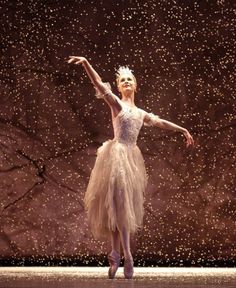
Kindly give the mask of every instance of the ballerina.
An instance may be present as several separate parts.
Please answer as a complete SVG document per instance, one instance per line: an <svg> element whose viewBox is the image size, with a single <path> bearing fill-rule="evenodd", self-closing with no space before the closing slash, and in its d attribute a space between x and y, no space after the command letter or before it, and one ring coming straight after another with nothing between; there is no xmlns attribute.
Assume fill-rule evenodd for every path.
<svg viewBox="0 0 236 288"><path fill-rule="evenodd" d="M110 106L114 133L114 138L106 141L98 148L97 153L96 161L91 173L84 200L89 222L93 235L98 238L106 236L111 237L111 242L112 250L108 257L110 267L108 273L110 279L114 278L120 263L120 242L122 246L124 255L124 274L125 278L129 279L133 277L133 259L130 247L130 235L136 232L138 228L142 227L144 210L143 206L144 198L144 192L146 188L148 179L142 154L136 143L140 130L143 125L178 131L183 133L186 139L187 147L194 144L193 139L188 130L184 128L137 107L134 102L137 85L137 81L131 70L127 67L120 67L116 74L116 78L118 90L121 94L121 99L112 92L109 84L104 82L85 57L71 56L67 63L82 64L97 92L96 97L104 100Z"/></svg>

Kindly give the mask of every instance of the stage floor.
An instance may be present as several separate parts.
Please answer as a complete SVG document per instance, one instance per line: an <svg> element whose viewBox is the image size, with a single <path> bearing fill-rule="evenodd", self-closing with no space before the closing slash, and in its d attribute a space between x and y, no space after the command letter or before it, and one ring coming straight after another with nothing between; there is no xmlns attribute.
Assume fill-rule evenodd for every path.
<svg viewBox="0 0 236 288"><path fill-rule="evenodd" d="M17 288L71 288L101 288L99 287L106 288L124 288L128 287L163 288L185 288L189 287L196 288L210 287L219 288L236 288L236 268L150 268L143 268L135 267L134 279L128 280L124 279L123 274L123 267L119 268L116 279L112 280L107 279L108 267L0 267L0 288L8 288L12 287Z"/></svg>

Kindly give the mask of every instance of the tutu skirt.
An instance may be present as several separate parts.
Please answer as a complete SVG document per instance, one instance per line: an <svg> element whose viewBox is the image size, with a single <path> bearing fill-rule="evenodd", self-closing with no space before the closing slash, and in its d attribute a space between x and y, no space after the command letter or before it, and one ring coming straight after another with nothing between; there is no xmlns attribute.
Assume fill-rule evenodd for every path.
<svg viewBox="0 0 236 288"><path fill-rule="evenodd" d="M147 175L143 157L140 150L137 145L127 145L116 140L112 139L104 142L102 146L97 149L97 156L94 167L91 173L84 200L87 212L89 224L93 234L97 238L106 236L117 229L121 229L126 228L130 233L134 233L138 228L142 226L144 209L143 207L144 195L147 183Z"/></svg>

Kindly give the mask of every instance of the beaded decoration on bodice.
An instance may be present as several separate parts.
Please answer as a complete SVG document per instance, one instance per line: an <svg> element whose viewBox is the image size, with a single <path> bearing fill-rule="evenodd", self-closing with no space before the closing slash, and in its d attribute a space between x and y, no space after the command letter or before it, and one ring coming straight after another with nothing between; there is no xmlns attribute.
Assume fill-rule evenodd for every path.
<svg viewBox="0 0 236 288"><path fill-rule="evenodd" d="M128 105L124 104L123 103L122 108L122 109L114 119L113 117L114 138L115 139L122 143L129 145L136 145L137 139L141 128L143 124L143 119L141 111L139 111L139 108L133 107L129 107Z"/></svg>
<svg viewBox="0 0 236 288"><path fill-rule="evenodd" d="M149 113L142 109L137 107L131 107L125 103L120 100L110 89L110 83L104 83L107 87L107 91L101 94L95 86L96 92L96 97L100 99L101 98L110 97L111 95L117 99L121 106L121 110L116 117L113 117L112 120L114 132L114 139L121 143L129 145L136 145L139 133L142 126L155 126L159 120L159 116L152 114L154 113ZM145 122L144 120L145 117Z"/></svg>

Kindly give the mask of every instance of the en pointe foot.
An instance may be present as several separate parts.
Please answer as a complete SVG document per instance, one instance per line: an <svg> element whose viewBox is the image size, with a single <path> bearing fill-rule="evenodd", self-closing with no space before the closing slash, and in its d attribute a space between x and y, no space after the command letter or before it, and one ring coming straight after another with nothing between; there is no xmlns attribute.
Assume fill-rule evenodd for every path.
<svg viewBox="0 0 236 288"><path fill-rule="evenodd" d="M109 280L110 279L114 279L115 277L115 275L117 271L120 264L120 256L116 251L112 251L108 256L108 259L110 267L108 273Z"/></svg>
<svg viewBox="0 0 236 288"><path fill-rule="evenodd" d="M126 279L131 279L133 276L134 271L133 266L133 260L132 256L130 257L125 259L124 262L124 275Z"/></svg>

